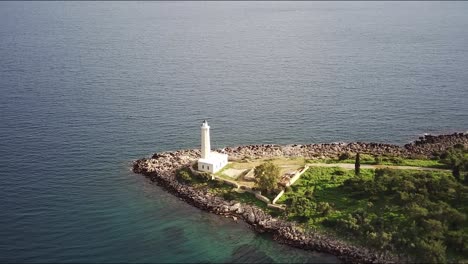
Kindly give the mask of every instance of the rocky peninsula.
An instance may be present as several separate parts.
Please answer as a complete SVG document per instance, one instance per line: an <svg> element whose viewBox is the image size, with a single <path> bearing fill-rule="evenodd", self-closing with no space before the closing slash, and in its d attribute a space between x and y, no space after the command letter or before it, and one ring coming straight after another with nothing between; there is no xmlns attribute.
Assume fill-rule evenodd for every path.
<svg viewBox="0 0 468 264"><path fill-rule="evenodd" d="M282 243L308 250L313 250L335 255L342 261L346 263L387 263L408 262L405 257L396 256L388 252L380 252L348 243L334 237L310 231L304 231L299 224L274 217L267 213L259 207L234 201L227 201L220 197L210 193L207 189L196 189L189 185L183 184L176 179L176 170L191 166L200 156L200 150L180 150L170 152L156 153L150 158L143 158L133 162L133 172L144 175L164 188L187 202L199 208L216 214L244 220L257 232L267 232L272 234L274 239ZM253 159L276 157L303 157L310 159L335 158L344 152L405 157L406 158L429 158L454 145L459 144L468 145L468 134L464 133L453 133L455 134L434 136L426 135L411 143L402 146L378 143L344 143L293 145L254 145L224 148L217 151L228 154L231 160L238 160L246 158Z"/></svg>

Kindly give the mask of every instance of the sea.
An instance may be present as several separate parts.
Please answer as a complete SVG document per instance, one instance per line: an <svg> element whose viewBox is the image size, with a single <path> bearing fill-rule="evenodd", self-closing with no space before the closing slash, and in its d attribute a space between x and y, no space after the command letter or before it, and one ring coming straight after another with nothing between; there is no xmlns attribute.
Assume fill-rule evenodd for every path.
<svg viewBox="0 0 468 264"><path fill-rule="evenodd" d="M132 161L158 152L200 147L200 123L206 119L211 126L212 147L216 148L253 144L297 144L343 142L385 142L403 145L426 133L439 134L468 131L468 2L383 2L379 1L367 2L281 2L101 1L6 1L0 3L0 262L116 263L121 262L170 263L285 262L334 263L338 258L327 254L300 250L276 243L268 235L255 233L245 224L204 212L185 203L144 178L131 172Z"/></svg>

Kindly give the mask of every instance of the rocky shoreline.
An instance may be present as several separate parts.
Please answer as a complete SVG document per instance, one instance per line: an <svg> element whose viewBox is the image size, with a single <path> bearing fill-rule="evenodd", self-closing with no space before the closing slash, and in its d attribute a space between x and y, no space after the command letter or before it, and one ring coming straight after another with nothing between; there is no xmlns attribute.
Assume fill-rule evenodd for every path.
<svg viewBox="0 0 468 264"><path fill-rule="evenodd" d="M227 201L220 197L210 194L207 189L196 189L190 186L178 182L175 175L177 170L185 166L189 166L200 157L200 150L182 150L170 152L156 153L150 158L137 159L133 164L133 172L144 175L164 188L189 203L199 208L216 214L243 220L258 232L270 232L275 240L295 247L327 253L337 256L342 261L346 263L392 263L407 262L408 260L391 254L387 252L381 252L349 244L335 238L309 231L304 231L295 223L272 217L258 207L239 203L235 201ZM303 157L311 159L328 158L333 158L344 152L361 153L419 158L424 157L430 157L456 144L468 145L468 133L455 133L450 135L431 136L427 135L412 143L402 146L378 143L345 143L294 145L254 145L225 148L217 151L227 153L232 161L245 158L290 157Z"/></svg>

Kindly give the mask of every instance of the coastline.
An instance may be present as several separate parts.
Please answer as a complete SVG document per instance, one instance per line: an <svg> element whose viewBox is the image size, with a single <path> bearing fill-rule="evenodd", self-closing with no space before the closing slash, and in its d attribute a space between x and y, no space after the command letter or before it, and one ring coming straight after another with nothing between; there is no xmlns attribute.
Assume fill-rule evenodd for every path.
<svg viewBox="0 0 468 264"><path fill-rule="evenodd" d="M156 153L150 158L139 159L133 163L133 172L144 175L178 197L199 208L216 214L243 220L251 226L256 232L267 232L273 234L273 239L281 243L308 250L312 250L332 254L345 263L384 263L409 262L407 258L394 255L388 252L379 252L375 250L350 244L330 236L310 231L303 231L298 224L273 217L256 206L239 203L235 201L227 201L222 198L209 193L206 189L197 189L181 183L176 180L176 170L188 166L200 157L200 150L181 150L169 152ZM389 155L407 157L429 157L435 152L439 152L456 144L468 144L468 134L459 133L448 135L433 136L427 135L412 143L402 146L378 143L344 143L293 145L254 145L234 147L228 147L220 151L227 153L232 161L246 157L251 158L286 157L303 157L314 159L335 157L343 152L357 152L378 155Z"/></svg>

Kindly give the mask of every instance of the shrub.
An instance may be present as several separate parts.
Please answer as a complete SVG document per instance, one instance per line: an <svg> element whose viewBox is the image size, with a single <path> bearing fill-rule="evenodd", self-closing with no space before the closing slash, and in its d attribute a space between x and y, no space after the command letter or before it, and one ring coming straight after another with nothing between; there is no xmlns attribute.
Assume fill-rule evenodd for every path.
<svg viewBox="0 0 468 264"><path fill-rule="evenodd" d="M342 161L344 160L351 159L353 157L351 153L347 152L345 152L341 153L338 157L338 160Z"/></svg>
<svg viewBox="0 0 468 264"><path fill-rule="evenodd" d="M396 164L401 164L403 163L403 159L400 157L393 157L389 160L393 163Z"/></svg>
<svg viewBox="0 0 468 264"><path fill-rule="evenodd" d="M226 200L230 201L235 199L237 197L231 192L227 192L223 194L223 198Z"/></svg>
<svg viewBox="0 0 468 264"><path fill-rule="evenodd" d="M193 181L192 177L188 169L184 168L177 171L176 176L177 180L180 182L185 183L189 183Z"/></svg>
<svg viewBox="0 0 468 264"><path fill-rule="evenodd" d="M463 150L465 149L465 146L463 144L459 143L455 144L453 147L454 149L458 149Z"/></svg>
<svg viewBox="0 0 468 264"><path fill-rule="evenodd" d="M357 219L355 218L350 214L349 214L344 217L339 219L337 219L337 226L338 226L346 230L348 230L355 234L358 233L359 228L360 228L357 222Z"/></svg>
<svg viewBox="0 0 468 264"><path fill-rule="evenodd" d="M316 211L323 216L327 216L331 212L332 208L328 202L321 202L317 203Z"/></svg>
<svg viewBox="0 0 468 264"><path fill-rule="evenodd" d="M375 160L374 156L367 154L360 154L360 158L361 162L367 163L371 163Z"/></svg>
<svg viewBox="0 0 468 264"><path fill-rule="evenodd" d="M333 173L333 175L341 176L346 174L346 171L345 170L341 168L337 168Z"/></svg>
<svg viewBox="0 0 468 264"><path fill-rule="evenodd" d="M459 181L462 181L462 177L464 180L465 184L468 184L468 179L467 174L463 177L462 176L464 171L468 171L468 149L465 149L462 144L457 144L446 151L442 162L448 166L452 171L453 176Z"/></svg>
<svg viewBox="0 0 468 264"><path fill-rule="evenodd" d="M209 181L209 185L212 187L217 188L223 187L224 185L224 183L222 181L218 180L212 180L214 181Z"/></svg>
<svg viewBox="0 0 468 264"><path fill-rule="evenodd" d="M338 224L337 219L331 218L333 219L331 219L328 218L323 221L322 220L322 225L326 226L324 227L329 227L333 228L337 226Z"/></svg>
<svg viewBox="0 0 468 264"><path fill-rule="evenodd" d="M438 263L445 263L446 261L446 247L443 242L444 241L436 240L431 240L427 241L423 239L419 239L417 244L416 245L417 254L423 262Z"/></svg>
<svg viewBox="0 0 468 264"><path fill-rule="evenodd" d="M458 252L465 253L463 254L468 254L468 234L464 233L460 230L460 231L449 231L446 237L446 242L447 246Z"/></svg>
<svg viewBox="0 0 468 264"><path fill-rule="evenodd" d="M382 164L383 160L381 156L375 156L374 161L375 164L378 165Z"/></svg>
<svg viewBox="0 0 468 264"><path fill-rule="evenodd" d="M290 206L292 204L293 200L293 198L288 198L283 202L288 206Z"/></svg>
<svg viewBox="0 0 468 264"><path fill-rule="evenodd" d="M304 197L293 197L291 203L291 204L288 208L289 213L293 214L294 216L302 222L306 222L314 216L316 207L316 204L309 199Z"/></svg>
<svg viewBox="0 0 468 264"><path fill-rule="evenodd" d="M207 182L211 180L212 178L211 174L207 172L201 172L198 174L198 178L204 182Z"/></svg>

